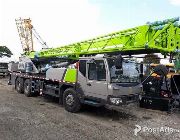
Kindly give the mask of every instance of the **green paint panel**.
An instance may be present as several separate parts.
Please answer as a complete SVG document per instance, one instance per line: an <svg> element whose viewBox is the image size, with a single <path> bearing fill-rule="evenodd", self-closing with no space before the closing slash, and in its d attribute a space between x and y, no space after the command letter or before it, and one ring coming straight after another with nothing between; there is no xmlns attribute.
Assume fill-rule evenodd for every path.
<svg viewBox="0 0 180 140"><path fill-rule="evenodd" d="M64 79L65 82L68 82L75 83L77 79L77 69L67 69Z"/></svg>

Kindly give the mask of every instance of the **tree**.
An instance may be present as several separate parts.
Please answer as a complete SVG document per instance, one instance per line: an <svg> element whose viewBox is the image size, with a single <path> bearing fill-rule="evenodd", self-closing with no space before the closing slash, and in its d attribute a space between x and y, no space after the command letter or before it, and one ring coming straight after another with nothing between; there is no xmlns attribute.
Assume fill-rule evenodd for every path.
<svg viewBox="0 0 180 140"><path fill-rule="evenodd" d="M0 57L7 56L7 57L11 57L12 53L6 46L0 46Z"/></svg>

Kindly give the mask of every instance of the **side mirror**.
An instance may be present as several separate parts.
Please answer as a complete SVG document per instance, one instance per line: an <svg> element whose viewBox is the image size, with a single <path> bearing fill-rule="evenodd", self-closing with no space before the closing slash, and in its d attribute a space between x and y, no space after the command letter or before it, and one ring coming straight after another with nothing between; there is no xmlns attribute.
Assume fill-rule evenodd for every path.
<svg viewBox="0 0 180 140"><path fill-rule="evenodd" d="M142 73L138 75L140 76L139 77L142 79L144 76Z"/></svg>
<svg viewBox="0 0 180 140"><path fill-rule="evenodd" d="M116 69L122 69L122 65L123 59L121 54L119 55L115 58L115 65Z"/></svg>

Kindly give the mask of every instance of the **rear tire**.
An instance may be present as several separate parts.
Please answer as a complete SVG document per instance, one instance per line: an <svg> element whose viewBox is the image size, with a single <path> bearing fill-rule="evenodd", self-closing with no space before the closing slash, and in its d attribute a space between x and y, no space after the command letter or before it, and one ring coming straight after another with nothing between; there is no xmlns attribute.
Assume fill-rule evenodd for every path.
<svg viewBox="0 0 180 140"><path fill-rule="evenodd" d="M26 79L24 83L24 92L25 96L30 97L32 96L31 87L30 79Z"/></svg>
<svg viewBox="0 0 180 140"><path fill-rule="evenodd" d="M78 112L81 108L81 104L76 92L73 88L69 88L65 90L63 96L63 104L65 108L65 110L69 111L67 112L71 112L73 113Z"/></svg>
<svg viewBox="0 0 180 140"><path fill-rule="evenodd" d="M23 93L24 90L23 85L23 79L22 79L19 77L18 77L15 82L15 87L17 92L19 93Z"/></svg>

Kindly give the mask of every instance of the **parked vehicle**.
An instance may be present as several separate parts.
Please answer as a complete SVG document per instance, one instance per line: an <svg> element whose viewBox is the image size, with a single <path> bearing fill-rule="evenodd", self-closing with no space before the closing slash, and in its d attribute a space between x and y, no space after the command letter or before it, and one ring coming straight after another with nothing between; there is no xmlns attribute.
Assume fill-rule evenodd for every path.
<svg viewBox="0 0 180 140"><path fill-rule="evenodd" d="M0 64L0 76L3 76L4 77L8 75L8 63L2 62Z"/></svg>
<svg viewBox="0 0 180 140"><path fill-rule="evenodd" d="M143 83L143 87L144 93L142 96L140 103L141 108L142 107L149 108L157 108L161 110L174 111L172 110L179 108L180 110L180 74L176 70L174 66L174 64L158 65L160 64L151 64L150 67L152 73L151 73L149 78ZM156 71L158 70L158 72L154 73L153 71L155 70ZM157 67L162 69L160 70L156 69L158 68Z"/></svg>

